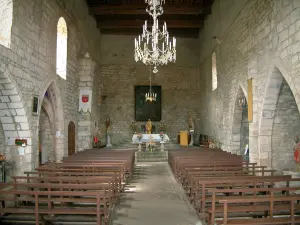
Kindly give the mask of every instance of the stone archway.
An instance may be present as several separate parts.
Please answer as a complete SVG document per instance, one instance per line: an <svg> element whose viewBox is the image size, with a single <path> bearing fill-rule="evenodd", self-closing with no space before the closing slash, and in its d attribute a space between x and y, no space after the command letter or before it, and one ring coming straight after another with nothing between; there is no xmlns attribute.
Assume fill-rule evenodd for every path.
<svg viewBox="0 0 300 225"><path fill-rule="evenodd" d="M59 90L57 86L55 81L50 81L47 87L43 93L42 99L42 103L39 112L41 117L41 112L45 112L48 118L44 120L49 121L49 127L50 131L47 131L52 137L49 138L52 139L52 145L48 139L48 145L53 147L54 151L48 151L47 153L48 159L53 160L57 162L61 161L64 155L64 124L63 109ZM43 125L39 124L39 135L44 135L40 131Z"/></svg>
<svg viewBox="0 0 300 225"><path fill-rule="evenodd" d="M34 154L31 148L32 140L31 138L32 136L29 124L27 113L31 107L31 105L27 108L24 107L23 96L18 86L15 82L12 76L8 64L1 64L0 67L0 103L0 118L2 126L5 139L4 141L5 149L4 154L11 169L8 173L8 176L21 174L25 171L30 171L35 166L33 162ZM27 146L23 147L19 147L15 145L15 139L27 139Z"/></svg>
<svg viewBox="0 0 300 225"><path fill-rule="evenodd" d="M55 116L53 112L52 102L48 99L48 92L46 92L43 100L42 107L41 112L40 110L39 125L39 164L43 164L49 160L53 161L54 159L54 162L56 158L55 153Z"/></svg>
<svg viewBox="0 0 300 225"><path fill-rule="evenodd" d="M248 116L248 111L247 106L243 108L240 104L240 100L244 99L246 104L247 104L247 99L241 87L239 85L235 100L234 111L233 115L232 130L231 151L233 153L241 155L244 154L244 151L247 144L249 145L249 135Z"/></svg>
<svg viewBox="0 0 300 225"><path fill-rule="evenodd" d="M265 165L278 170L294 169L295 164L293 158L293 140L294 136L299 135L300 127L300 115L293 93L287 81L279 69L275 67L271 74L267 85L263 103L260 121L258 142L259 148L259 161L260 165Z"/></svg>

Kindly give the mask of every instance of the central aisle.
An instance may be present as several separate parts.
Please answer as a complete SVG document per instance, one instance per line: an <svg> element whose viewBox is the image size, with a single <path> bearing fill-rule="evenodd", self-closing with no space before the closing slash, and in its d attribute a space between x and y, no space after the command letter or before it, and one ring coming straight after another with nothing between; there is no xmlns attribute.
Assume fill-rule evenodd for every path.
<svg viewBox="0 0 300 225"><path fill-rule="evenodd" d="M136 166L134 176L132 180L127 187L125 193L120 197L120 202L116 207L112 216L113 220L112 224L115 225L190 225L202 225L198 218L195 211L188 201L181 186L176 181L167 162L162 163L138 163Z"/></svg>

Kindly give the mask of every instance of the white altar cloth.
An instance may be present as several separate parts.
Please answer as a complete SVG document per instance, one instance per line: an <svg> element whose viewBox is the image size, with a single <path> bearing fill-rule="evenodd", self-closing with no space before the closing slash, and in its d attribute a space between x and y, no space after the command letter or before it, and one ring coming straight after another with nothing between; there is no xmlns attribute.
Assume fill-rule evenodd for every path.
<svg viewBox="0 0 300 225"><path fill-rule="evenodd" d="M148 137L151 135L152 137L152 141L159 142L161 142L162 140L159 134L148 134L142 134L142 137L141 142L149 142L150 138ZM138 137L137 139L137 134L134 134L132 138L132 143L134 144L138 144L139 142ZM163 141L166 142L166 144L170 140L167 134L165 134L164 137Z"/></svg>

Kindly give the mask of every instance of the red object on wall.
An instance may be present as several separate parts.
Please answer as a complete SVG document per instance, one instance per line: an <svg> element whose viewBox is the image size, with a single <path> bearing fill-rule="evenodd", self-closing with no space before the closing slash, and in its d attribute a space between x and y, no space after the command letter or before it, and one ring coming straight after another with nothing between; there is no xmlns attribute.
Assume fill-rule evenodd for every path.
<svg viewBox="0 0 300 225"><path fill-rule="evenodd" d="M82 95L82 101L83 103L87 103L89 100L89 95Z"/></svg>
<svg viewBox="0 0 300 225"><path fill-rule="evenodd" d="M95 136L94 138L94 142L97 143L98 141L98 137Z"/></svg>

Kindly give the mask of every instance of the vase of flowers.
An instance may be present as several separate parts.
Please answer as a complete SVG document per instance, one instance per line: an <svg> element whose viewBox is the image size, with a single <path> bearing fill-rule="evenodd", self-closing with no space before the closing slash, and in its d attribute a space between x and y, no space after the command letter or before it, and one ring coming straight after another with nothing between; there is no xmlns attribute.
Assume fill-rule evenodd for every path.
<svg viewBox="0 0 300 225"><path fill-rule="evenodd" d="M141 134L143 133L139 133L137 134L138 144L138 151L141 151L141 140L143 135Z"/></svg>
<svg viewBox="0 0 300 225"><path fill-rule="evenodd" d="M164 132L160 132L160 137L162 142L163 142L165 134Z"/></svg>

